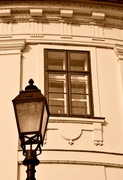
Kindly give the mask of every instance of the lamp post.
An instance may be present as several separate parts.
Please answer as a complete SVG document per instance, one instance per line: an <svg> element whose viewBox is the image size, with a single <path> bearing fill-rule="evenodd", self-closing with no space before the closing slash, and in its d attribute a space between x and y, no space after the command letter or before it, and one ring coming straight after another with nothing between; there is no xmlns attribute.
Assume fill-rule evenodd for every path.
<svg viewBox="0 0 123 180"><path fill-rule="evenodd" d="M39 164L39 160L37 158L38 155L41 154L42 150L41 149L41 144L43 147L43 143L47 126L48 122L49 114L49 110L45 96L43 96L40 90L34 85L33 86L34 81L31 79L29 80L29 84L30 85L26 86L25 91L20 91L20 94L12 100L14 108L17 126L18 131L20 140L21 142L21 147L23 151L23 156L24 154L25 158L22 163L27 166L27 179L25 180L35 180L35 166Z"/></svg>

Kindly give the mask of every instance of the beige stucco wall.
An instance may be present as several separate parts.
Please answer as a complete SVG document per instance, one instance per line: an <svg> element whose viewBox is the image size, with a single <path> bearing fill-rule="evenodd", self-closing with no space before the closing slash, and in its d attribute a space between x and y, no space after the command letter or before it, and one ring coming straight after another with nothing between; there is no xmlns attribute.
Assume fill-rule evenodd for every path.
<svg viewBox="0 0 123 180"><path fill-rule="evenodd" d="M46 139L46 143L44 146L42 155L40 157L41 163L37 169L36 177L39 179L41 178L48 179L51 177L57 180L58 174L61 174L59 178L64 179L75 179L75 175L78 180L83 176L86 179L90 180L92 177L98 179L99 177L105 180L106 177L109 180L115 179L115 175L110 174L115 172L120 180L123 177L122 172L118 167L122 167L122 158L123 148L121 144L123 136L122 127L123 112L122 110L123 100L121 99L122 95L122 89L121 66L120 62L117 58L116 54L113 48L104 49L104 48L80 46L78 47L70 45L66 47L63 43L59 46L55 45L47 45L38 43L38 45L27 45L23 53L23 88L26 84L26 83L30 77L34 78L39 87L43 90L44 85L44 81L42 77L44 76L44 72L42 67L44 66L44 49L46 48L84 50L88 50L91 52L92 74L93 85L94 105L95 115L98 117L105 117L105 121L102 125L102 130L98 129L94 130L94 123L90 123L86 122L82 119L81 123L69 123L61 122L53 123L53 118L50 118ZM24 173L26 169L23 165L19 164L20 176L22 180L26 177L26 173ZM102 134L103 144L102 146L98 145L96 146L94 143L95 138L100 139L100 133ZM70 145L68 139L73 139L73 145ZM20 151L19 158L20 163L23 158Z"/></svg>
<svg viewBox="0 0 123 180"><path fill-rule="evenodd" d="M74 7L72 3L56 3L55 7L50 1L49 3L35 4L36 8L44 8L45 17L31 17L29 13L29 8L34 8L33 3L18 5L19 13L15 10L18 3L15 1L15 5L7 3L6 7L14 13L6 17L0 17L0 78L1 83L0 94L0 145L0 179L4 179L21 180L26 178L26 167L22 165L23 156L21 150L18 151L18 137L13 108L11 100L18 94L20 90L24 89L29 79L33 78L36 84L44 94L44 48L74 50L85 50L90 51L91 61L92 81L94 105L94 114L96 118L70 118L50 117L42 155L39 156L40 164L37 168L36 179L43 179L47 180L52 179L78 179L76 180L84 179L89 180L93 179L98 180L114 180L116 179L121 180L123 177L123 148L122 144L123 136L123 51L123 34L121 25L122 7L99 6L90 4L81 5L76 3ZM63 19L58 14L60 8L70 9L74 9L75 17ZM92 19L91 14L93 8L107 15L106 20ZM116 12L117 18L114 20L111 16L112 12ZM55 9L55 13L47 11L49 7L53 10ZM4 5L0 5L2 10ZM98 14L98 19L102 15Z"/></svg>
<svg viewBox="0 0 123 180"><path fill-rule="evenodd" d="M16 94L19 90L20 82L20 53L11 51L7 54L3 54L5 53L0 54L0 82L1 80L0 92L0 140L0 179L8 179L8 178L12 179L16 179L17 177L17 154L18 140L15 121L13 121L14 116L12 104L12 101L11 101Z"/></svg>

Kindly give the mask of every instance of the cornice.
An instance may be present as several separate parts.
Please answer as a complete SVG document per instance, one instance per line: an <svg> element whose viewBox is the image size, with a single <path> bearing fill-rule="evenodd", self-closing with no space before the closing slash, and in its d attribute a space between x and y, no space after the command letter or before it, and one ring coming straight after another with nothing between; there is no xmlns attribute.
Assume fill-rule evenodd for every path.
<svg viewBox="0 0 123 180"><path fill-rule="evenodd" d="M22 10L32 8L30 7L37 8L44 8L48 10L49 8L54 9L61 7L61 6L65 8L69 7L70 8L88 8L88 7L93 9L97 8L101 10L115 10L122 11L123 9L123 5L113 4L105 4L100 2L96 3L95 2L97 0L85 1L86 0L74 1L76 0L71 1L67 0L68 1L60 1L54 0L50 1L48 0L42 1L36 0L38 1L24 1L18 0L20 1L15 0L13 1L0 1L0 9L11 8L14 10L14 9L18 11L19 9Z"/></svg>
<svg viewBox="0 0 123 180"><path fill-rule="evenodd" d="M18 51L21 52L24 48L26 43L25 39L18 39L20 40L16 39L15 40L13 39L9 40L0 40L0 54L3 50L5 55L6 51L8 53L7 51L12 51L10 50L14 51Z"/></svg>
<svg viewBox="0 0 123 180"><path fill-rule="evenodd" d="M109 5L110 4L107 4L100 2L95 1L97 2L93 1L95 0L89 1L82 0L78 1L74 1L76 0L71 1L67 0L68 1L62 1L64 0L60 1L54 0L50 1L48 0L42 1L36 0L38 1L20 1L14 0L16 1L0 1L0 8L6 8L8 7L15 8L17 9L16 7L18 6L18 9L21 8L22 9L28 7L38 7L48 5L53 5L55 7L57 6L58 7L62 5L62 6L67 7L86 7L101 8L99 7L106 9L113 9L111 10L117 9L115 8L122 9L123 7L123 3L119 5L120 4L113 4L113 3ZM49 8L50 7L46 8L49 9ZM50 8L52 8L51 6Z"/></svg>
<svg viewBox="0 0 123 180"><path fill-rule="evenodd" d="M91 3L106 4L111 4L122 5L123 3L121 0L77 0L78 2L82 2L83 3L84 2ZM13 0L13 2L23 3L32 2L36 2L33 0L24 0L26 1L22 0ZM62 0L62 2L76 2L76 0ZM8 3L9 2L12 0L5 0L4 2ZM49 0L41 0L44 2L49 1ZM58 1L60 0L55 0L57 2ZM36 0L39 1L40 3L40 0ZM55 1L53 0L51 0L51 1Z"/></svg>
<svg viewBox="0 0 123 180"><path fill-rule="evenodd" d="M123 28L123 18L122 20L123 14L123 6L119 6L112 4L111 5L99 3L95 3L91 1L79 1L75 2L65 1L55 1L51 0L53 1L0 1L0 12L1 10L0 17L0 23L4 22L6 23L13 22L24 22L37 21L49 23L50 22L58 22L62 21L67 23L78 24L92 24L102 26L110 27ZM73 13L71 17L65 17L61 16L60 11L62 10L66 10L73 11ZM31 9L35 9L43 11L41 15L34 16L30 13ZM104 19L100 19L100 17L95 19L93 17L93 13L104 14ZM3 15L2 10L7 10L11 12L7 17L7 14Z"/></svg>

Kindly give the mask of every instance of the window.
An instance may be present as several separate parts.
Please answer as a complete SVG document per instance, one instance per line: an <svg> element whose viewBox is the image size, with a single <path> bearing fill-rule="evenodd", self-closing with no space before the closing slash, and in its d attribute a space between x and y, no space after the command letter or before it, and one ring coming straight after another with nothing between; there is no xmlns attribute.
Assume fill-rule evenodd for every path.
<svg viewBox="0 0 123 180"><path fill-rule="evenodd" d="M85 116L92 116L93 114L92 97L91 80L90 59L90 55L89 51L84 51L60 50L56 50L46 49L45 52L45 89L46 95L49 105L51 115L66 115L70 116L75 115L80 116L78 115Z"/></svg>

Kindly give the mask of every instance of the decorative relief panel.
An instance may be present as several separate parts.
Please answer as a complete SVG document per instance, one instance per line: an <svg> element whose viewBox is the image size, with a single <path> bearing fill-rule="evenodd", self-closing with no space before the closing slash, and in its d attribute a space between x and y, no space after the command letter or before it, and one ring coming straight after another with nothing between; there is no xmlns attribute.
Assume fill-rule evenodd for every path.
<svg viewBox="0 0 123 180"><path fill-rule="evenodd" d="M32 37L38 37L36 36L41 37L43 36L43 23L41 22L31 22L31 28L30 32L31 30L30 35Z"/></svg>
<svg viewBox="0 0 123 180"><path fill-rule="evenodd" d="M117 59L119 64L121 76L121 81L122 89L123 91L123 45L119 44L115 44L114 49L114 51L116 54Z"/></svg>
<svg viewBox="0 0 123 180"><path fill-rule="evenodd" d="M1 23L0 26L0 37L6 38L11 37L12 37L12 23L11 22L9 23Z"/></svg>
<svg viewBox="0 0 123 180"><path fill-rule="evenodd" d="M60 127L59 132L59 133L62 137L68 141L68 144L73 145L75 140L79 139L82 134L82 129L80 127L76 126L73 124L67 124L64 126Z"/></svg>
<svg viewBox="0 0 123 180"><path fill-rule="evenodd" d="M92 40L100 41L104 41L105 40L104 37L104 28L96 25L92 25L90 26L91 30Z"/></svg>
<svg viewBox="0 0 123 180"><path fill-rule="evenodd" d="M68 144L73 145L74 145L77 140L81 138L82 138L83 132L84 131L93 132L93 142L97 147L97 145L102 146L103 144L103 134L102 136L103 130L103 125L105 120L104 118L90 119L85 119L73 118L73 120L68 118L65 118L64 120L61 118L60 117L55 119L56 118L50 117L50 122L48 126L48 129L47 134L50 131L53 133L54 130L59 132L59 134L64 140L68 141ZM48 139L46 134L45 141L45 143L48 142Z"/></svg>
<svg viewBox="0 0 123 180"><path fill-rule="evenodd" d="M72 25L65 22L60 22L60 30L61 38L72 38Z"/></svg>
<svg viewBox="0 0 123 180"><path fill-rule="evenodd" d="M102 132L102 124L100 123L93 123L93 129L94 141L94 145L103 145L103 141Z"/></svg>

